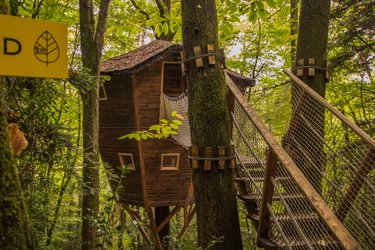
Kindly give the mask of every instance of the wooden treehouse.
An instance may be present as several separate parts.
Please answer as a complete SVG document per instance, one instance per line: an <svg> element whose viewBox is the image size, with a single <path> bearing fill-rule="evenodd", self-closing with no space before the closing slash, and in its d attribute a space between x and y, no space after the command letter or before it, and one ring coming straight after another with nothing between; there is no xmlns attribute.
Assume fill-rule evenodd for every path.
<svg viewBox="0 0 375 250"><path fill-rule="evenodd" d="M152 232L157 247L161 249L161 240L168 232L168 221L182 208L184 212L184 225L179 235L180 239L195 213L192 180L192 171L188 163L188 155L187 148L190 143L190 134L187 121L180 127L179 137L168 140L149 139L138 142L134 140L117 140L121 136L139 130L146 129L175 110L187 118L187 106L186 83L181 71L180 59L181 45L159 40L155 41L125 54L109 59L101 64L101 75L108 75L112 78L100 88L100 135L99 140L102 159L108 166L110 184L118 199L133 219L138 221L140 216L136 207L144 207L150 220L149 230L139 227L146 240L150 241L147 231ZM231 79L243 90L254 83L251 79L231 71L225 70Z"/></svg>

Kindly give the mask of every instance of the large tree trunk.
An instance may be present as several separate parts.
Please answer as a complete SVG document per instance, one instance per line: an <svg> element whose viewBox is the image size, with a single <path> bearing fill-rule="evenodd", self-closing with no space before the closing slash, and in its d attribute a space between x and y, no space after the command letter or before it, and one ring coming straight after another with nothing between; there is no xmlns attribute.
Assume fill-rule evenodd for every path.
<svg viewBox="0 0 375 250"><path fill-rule="evenodd" d="M0 249L37 249L37 242L33 233L24 199L22 193L21 186L19 180L17 168L14 162L9 142L7 131L7 124L5 104L4 102L6 93L5 77L0 76L0 222ZM6 0L0 0L0 14L9 14L8 4Z"/></svg>
<svg viewBox="0 0 375 250"><path fill-rule="evenodd" d="M197 212L198 234L198 243L203 249L217 239L216 243L211 249L242 249L242 245L236 200L236 192L233 177L233 171L226 166L225 170L218 170L218 161L212 161L212 171L203 171L203 162L200 162L200 170L193 170L193 182ZM195 60L186 62L189 93L189 119L192 137L192 144L198 147L201 156L205 147L213 147L213 154L217 157L218 146L223 146L228 149L230 145L230 139L229 114L226 100L227 90L224 78L224 72L217 57L216 65L208 66L208 58L203 58L205 66L199 69L195 67ZM194 56L193 47L199 45L202 49L202 53L207 53L207 44L213 44L215 52L219 53L217 33L218 33L215 0L182 0L183 36L183 44L188 58Z"/></svg>
<svg viewBox="0 0 375 250"><path fill-rule="evenodd" d="M82 176L83 180L82 187L82 249L94 249L97 239L97 227L95 223L95 218L99 212L99 143L98 139L99 133L99 105L98 98L99 80L93 80L89 86L85 86L80 90L83 104L83 153L84 157L83 162ZM101 53L103 45L106 22L108 11L109 0L101 0L100 7L96 31L95 28L95 20L92 0L79 0L80 14L80 25L81 39L82 61L83 67L90 70L90 74L98 79L99 75L99 65L101 57Z"/></svg>
<svg viewBox="0 0 375 250"><path fill-rule="evenodd" d="M327 47L330 7L330 0L303 0L301 1L296 60L304 59L306 66L309 58L315 58L315 66L325 68L324 62L327 58ZM306 120L301 125L298 132L298 140L305 152L310 152L309 157L312 159L313 163L318 169L313 169L314 167L309 163L307 159L300 159L297 163L301 168L306 176L317 190L321 191L321 180L322 176L319 174L312 174L318 171L323 172L325 165L323 144L317 134L324 139L324 109L315 103L306 103L302 112ZM319 94L325 98L325 71L316 68L314 76L308 76L305 68L305 74L300 78Z"/></svg>
<svg viewBox="0 0 375 250"><path fill-rule="evenodd" d="M296 52L297 40L296 36L298 33L298 10L299 0L290 0L290 34L292 38L291 43L290 55L291 57L291 68L293 69L295 65L296 59Z"/></svg>

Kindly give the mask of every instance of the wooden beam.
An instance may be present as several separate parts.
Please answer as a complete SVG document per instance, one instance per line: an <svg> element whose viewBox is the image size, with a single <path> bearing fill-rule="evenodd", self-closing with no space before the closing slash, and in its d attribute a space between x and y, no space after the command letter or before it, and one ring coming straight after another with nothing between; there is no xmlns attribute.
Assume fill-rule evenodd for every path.
<svg viewBox="0 0 375 250"><path fill-rule="evenodd" d="M304 68L298 68L296 71L296 75L300 77L304 75ZM297 60L297 67L301 67L299 66L303 67L304 65L304 60L305 59L301 58Z"/></svg>
<svg viewBox="0 0 375 250"><path fill-rule="evenodd" d="M180 53L181 63L181 69L183 76L186 72L186 64L183 62L186 58L186 53L185 51L181 51Z"/></svg>
<svg viewBox="0 0 375 250"><path fill-rule="evenodd" d="M151 207L147 206L149 207L145 207L147 213L149 218L151 229L152 232L154 236L156 249L159 250L163 250L162 245L161 239L160 239L156 225L155 217L154 216Z"/></svg>
<svg viewBox="0 0 375 250"><path fill-rule="evenodd" d="M237 159L233 158L231 160L230 158L229 164L229 168L231 169L235 169L236 167L236 160ZM234 145L230 145L229 148L228 152L228 156L233 156L235 154Z"/></svg>
<svg viewBox="0 0 375 250"><path fill-rule="evenodd" d="M225 147L221 146L219 146L218 149L218 156L220 157L224 157L225 155ZM222 170L223 169L225 168L225 160L219 160L219 166L218 168Z"/></svg>
<svg viewBox="0 0 375 250"><path fill-rule="evenodd" d="M212 157L213 150L212 147L205 147L204 150L204 156L207 157ZM204 163L204 170L209 171L211 170L211 160L205 160Z"/></svg>
<svg viewBox="0 0 375 250"><path fill-rule="evenodd" d="M179 234L177 238L179 240L181 239L189 225L192 219L196 212L196 208L195 205L191 205L194 206L191 212L192 213L187 214L186 221L187 221L186 225L185 223Z"/></svg>
<svg viewBox="0 0 375 250"><path fill-rule="evenodd" d="M193 146L189 147L189 156L196 157L200 156L199 155L199 150L197 146ZM194 159L192 159L191 161L190 159L190 164L192 169L199 169L199 161Z"/></svg>
<svg viewBox="0 0 375 250"><path fill-rule="evenodd" d="M259 221L257 237L258 241L260 238L264 239L268 239L268 233L270 226L270 214L268 209L267 204L271 205L273 197L274 191L274 187L271 178L274 178L276 174L277 164L277 158L275 153L271 149L268 154L267 165L264 181L263 188L263 197L262 197Z"/></svg>
<svg viewBox="0 0 375 250"><path fill-rule="evenodd" d="M216 61L215 56L208 56L209 61L209 65L215 65L216 63ZM212 44L208 44L207 49L209 54L210 53L214 53L214 45Z"/></svg>
<svg viewBox="0 0 375 250"><path fill-rule="evenodd" d="M122 204L122 205L129 214L133 220L137 221L138 225L138 229L141 233L144 238L150 245L152 244L152 240L151 239L144 228L143 227L142 223L139 216L136 211L135 211L132 209L126 204Z"/></svg>
<svg viewBox="0 0 375 250"><path fill-rule="evenodd" d="M143 200L144 206L148 206L147 192L146 188L145 177L145 166L143 153L142 146L142 141L138 141L140 142L137 142L137 146L139 155L140 166L141 172L141 180L142 188ZM132 82L132 86L134 103L135 124L137 130L141 130L141 121L139 113L140 111L139 105L139 101L137 87L137 79L135 74L131 75Z"/></svg>
<svg viewBox="0 0 375 250"><path fill-rule="evenodd" d="M315 75L315 68L313 67L309 67L308 70L308 76L310 76L311 77ZM315 66L315 58L308 58L308 65L311 66Z"/></svg>
<svg viewBox="0 0 375 250"><path fill-rule="evenodd" d="M170 220L179 210L182 207L177 206L176 205L172 211L170 211L170 212L167 217L168 218L165 218L163 222L157 227L157 232L158 232L163 229L163 228Z"/></svg>
<svg viewBox="0 0 375 250"><path fill-rule="evenodd" d="M358 169L359 169L357 173L351 183L349 188L346 193L346 194L342 200L340 205L336 213L338 218L343 222L345 218L350 209L355 201L362 186L363 186L364 180L368 175L373 168L374 168L375 162L375 149L370 149L366 156L361 163L361 164Z"/></svg>
<svg viewBox="0 0 375 250"><path fill-rule="evenodd" d="M201 48L200 46L196 46L193 48L194 52L194 56L196 57L195 61L197 69L198 68L200 68L204 66L203 61L201 57L202 53L201 55Z"/></svg>

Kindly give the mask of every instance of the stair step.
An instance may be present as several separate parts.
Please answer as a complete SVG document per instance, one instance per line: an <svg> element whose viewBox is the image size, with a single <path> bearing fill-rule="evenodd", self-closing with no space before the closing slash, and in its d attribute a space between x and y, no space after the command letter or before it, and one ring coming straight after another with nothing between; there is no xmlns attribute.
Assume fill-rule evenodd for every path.
<svg viewBox="0 0 375 250"><path fill-rule="evenodd" d="M251 179L255 182L262 182L264 181L264 177L236 177L235 180L237 182L243 182L250 181L251 183ZM276 177L275 180L278 181L282 182L285 181L289 181L292 179L289 177Z"/></svg>
<svg viewBox="0 0 375 250"><path fill-rule="evenodd" d="M258 167L254 168L250 167L245 167L247 172L252 176L264 176L265 174L265 170L266 172L265 168L260 168ZM242 166L238 165L237 168L242 168Z"/></svg>
<svg viewBox="0 0 375 250"><path fill-rule="evenodd" d="M321 249L326 247L330 249L335 246L338 248L339 246L339 244L335 241L333 239L327 238L322 238L320 239L309 239L309 242L314 249L317 248ZM288 245L289 245L292 249L306 249L306 243L303 241L297 240L293 240L295 241L290 241ZM270 240L270 242L271 242L278 246L278 248L285 248L287 245L285 242L281 241L281 240L277 242ZM266 248L265 246L265 249L275 249L273 248Z"/></svg>
<svg viewBox="0 0 375 250"><path fill-rule="evenodd" d="M262 200L262 195L252 194L246 194L242 195L238 195L239 198L244 201L258 201ZM305 199L305 196L301 194L283 194L282 196L286 201L300 199ZM273 197L273 201L281 201L281 199L280 195L274 195Z"/></svg>
<svg viewBox="0 0 375 250"><path fill-rule="evenodd" d="M293 215L295 219L295 220L299 221L304 220L319 220L319 216L315 213L310 213L312 214L299 214ZM276 219L281 223L286 222L288 222L292 220L290 216L286 214L284 215L276 215ZM259 222L260 218L260 215L254 212L255 213L248 214L247 216L250 220L254 221Z"/></svg>

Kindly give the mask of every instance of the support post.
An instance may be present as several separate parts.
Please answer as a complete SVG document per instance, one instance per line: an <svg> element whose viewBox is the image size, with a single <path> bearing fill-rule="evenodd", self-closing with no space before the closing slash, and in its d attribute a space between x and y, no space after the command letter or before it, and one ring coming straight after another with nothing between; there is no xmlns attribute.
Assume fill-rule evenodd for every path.
<svg viewBox="0 0 375 250"><path fill-rule="evenodd" d="M344 221L347 215L347 214L355 201L362 186L364 180L373 168L375 163L375 149L370 149L360 166L358 171L350 185L350 186L343 199L342 200L340 205L337 211L337 216L340 221Z"/></svg>
<svg viewBox="0 0 375 250"><path fill-rule="evenodd" d="M274 188L271 179L275 177L276 173L277 165L277 160L276 155L272 149L270 149L268 156L267 162L267 166L265 175L263 191L263 195L261 205L260 215L257 238L258 242L261 239L267 239L270 225L270 214L268 209L267 204L271 205L274 192Z"/></svg>

